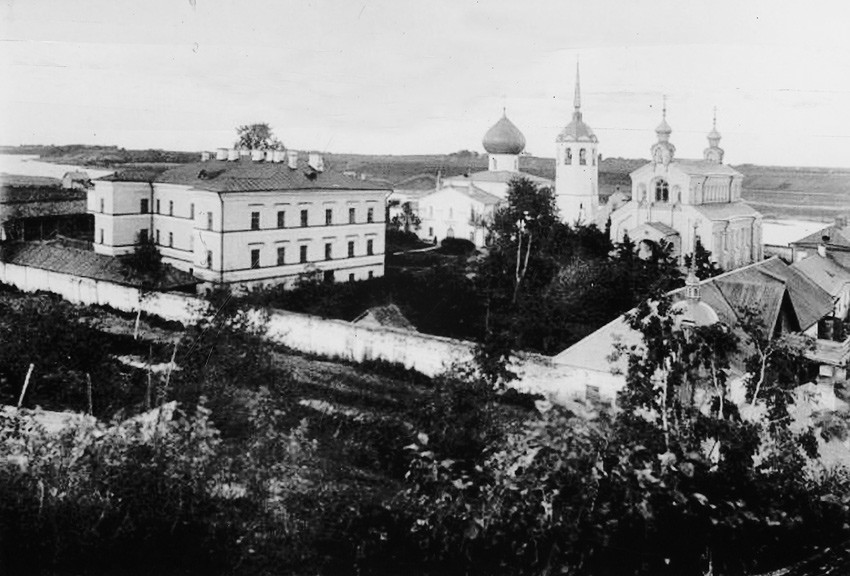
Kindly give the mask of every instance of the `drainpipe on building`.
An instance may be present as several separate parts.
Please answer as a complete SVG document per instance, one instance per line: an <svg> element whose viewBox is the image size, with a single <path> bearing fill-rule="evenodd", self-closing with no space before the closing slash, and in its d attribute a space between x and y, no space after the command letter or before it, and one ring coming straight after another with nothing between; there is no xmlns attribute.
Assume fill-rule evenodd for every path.
<svg viewBox="0 0 850 576"><path fill-rule="evenodd" d="M221 192L218 192L218 196L220 201L220 212L221 216L220 227L220 284L223 288L223 255L224 233L224 207L223 198Z"/></svg>

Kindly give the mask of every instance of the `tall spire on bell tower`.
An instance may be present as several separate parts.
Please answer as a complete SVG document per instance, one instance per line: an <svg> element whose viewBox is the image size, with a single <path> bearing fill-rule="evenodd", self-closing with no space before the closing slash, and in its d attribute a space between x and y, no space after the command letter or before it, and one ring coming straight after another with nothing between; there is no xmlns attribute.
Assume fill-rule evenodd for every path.
<svg viewBox="0 0 850 576"><path fill-rule="evenodd" d="M576 112L580 112L581 104L580 78L579 62L577 58L576 65L576 76L574 98L574 107Z"/></svg>
<svg viewBox="0 0 850 576"><path fill-rule="evenodd" d="M581 107L580 65L577 57L573 104L574 108L571 122L561 131L556 140L556 175L555 184L556 200L561 220L571 225L577 223L589 224L595 223L599 210L598 177L598 139L589 126L584 122Z"/></svg>

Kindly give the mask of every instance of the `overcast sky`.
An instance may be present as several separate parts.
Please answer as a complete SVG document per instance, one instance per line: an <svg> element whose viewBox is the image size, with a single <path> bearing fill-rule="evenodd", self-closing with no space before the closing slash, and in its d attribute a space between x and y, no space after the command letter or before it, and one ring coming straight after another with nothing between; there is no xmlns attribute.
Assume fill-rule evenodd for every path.
<svg viewBox="0 0 850 576"><path fill-rule="evenodd" d="M502 108L525 134L531 154L553 156L555 135L570 120L576 57L580 58L584 117L598 135L603 156L647 157L660 116L662 95L667 93L672 139L681 157L700 157L715 105L727 162L790 165L850 166L850 2L647 1L429 0L240 1L212 0L0 0L0 143L83 143L193 150L231 145L236 125L267 121L288 147L343 152L404 154L480 150L483 133L500 117Z"/></svg>

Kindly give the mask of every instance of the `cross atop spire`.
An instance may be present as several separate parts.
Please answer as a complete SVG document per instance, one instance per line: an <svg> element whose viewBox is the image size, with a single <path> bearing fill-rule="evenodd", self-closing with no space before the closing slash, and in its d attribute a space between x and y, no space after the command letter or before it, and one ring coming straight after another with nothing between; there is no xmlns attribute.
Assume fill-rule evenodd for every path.
<svg viewBox="0 0 850 576"><path fill-rule="evenodd" d="M667 97L665 93L663 96L662 119L666 121L666 107Z"/></svg>
<svg viewBox="0 0 850 576"><path fill-rule="evenodd" d="M577 57L576 66L576 76L575 87L574 102L574 106L577 111L580 109L581 105L580 82L579 62Z"/></svg>
<svg viewBox="0 0 850 576"><path fill-rule="evenodd" d="M716 130L717 108L718 107L714 106L713 111L713 129Z"/></svg>

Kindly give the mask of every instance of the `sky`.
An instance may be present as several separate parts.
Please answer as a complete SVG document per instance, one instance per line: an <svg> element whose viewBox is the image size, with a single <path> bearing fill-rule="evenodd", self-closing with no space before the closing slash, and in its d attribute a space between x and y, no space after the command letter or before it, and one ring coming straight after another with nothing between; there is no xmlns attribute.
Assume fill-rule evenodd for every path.
<svg viewBox="0 0 850 576"><path fill-rule="evenodd" d="M525 133L529 153L552 157L557 133L570 121L576 62L580 61L584 119L597 133L603 157L648 158L664 95L679 157L701 157L715 106L727 163L850 167L850 2L833 0L790 3L770 1L592 0L486 0L272 0L0 0L0 144L112 144L128 148L211 150L234 143L236 125L267 121L287 147L334 152L395 154L446 153L464 149L483 151L480 139L506 108L508 117Z"/></svg>

